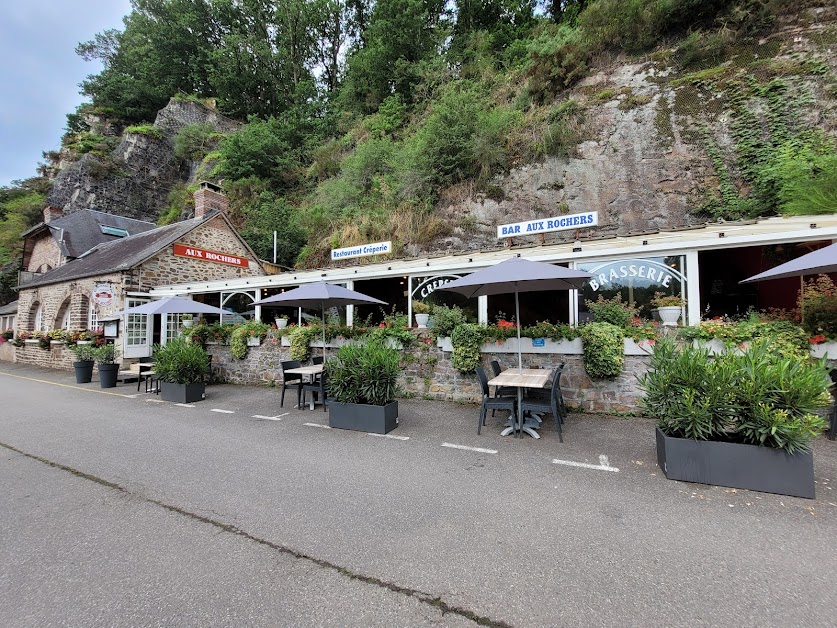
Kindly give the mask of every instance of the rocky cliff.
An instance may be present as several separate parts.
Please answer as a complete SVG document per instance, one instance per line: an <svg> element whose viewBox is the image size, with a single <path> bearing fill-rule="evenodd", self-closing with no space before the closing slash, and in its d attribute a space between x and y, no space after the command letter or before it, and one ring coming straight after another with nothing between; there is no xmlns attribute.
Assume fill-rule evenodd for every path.
<svg viewBox="0 0 837 628"><path fill-rule="evenodd" d="M191 181L199 164L190 160L177 160L174 156L174 142L179 131L189 124L210 124L218 133L229 133L239 128L240 124L221 115L211 107L194 100L172 99L166 107L159 112L153 125L141 132L124 131L116 148L108 155L85 154L78 160L64 163L55 178L52 190L45 201L48 205L63 209L65 213L87 208L114 213L137 219L156 221L172 188L177 184ZM99 128L106 134L116 131Z"/></svg>

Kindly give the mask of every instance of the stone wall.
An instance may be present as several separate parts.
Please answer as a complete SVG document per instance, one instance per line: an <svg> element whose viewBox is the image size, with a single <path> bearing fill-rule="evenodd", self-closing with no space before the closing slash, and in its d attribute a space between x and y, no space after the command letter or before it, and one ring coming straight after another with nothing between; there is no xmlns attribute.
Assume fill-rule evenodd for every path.
<svg viewBox="0 0 837 628"><path fill-rule="evenodd" d="M46 272L47 269L53 269L60 265L61 259L61 254L57 243L53 237L51 232L48 230L40 235L34 244L25 270L29 272Z"/></svg>
<svg viewBox="0 0 837 628"><path fill-rule="evenodd" d="M231 265L173 255L171 247L167 247L142 265L139 274L139 286L144 290L152 286L180 284L189 282L236 278L250 276L261 276L265 274L256 260L221 216L216 217L187 234L184 238L178 240L178 244L249 258L250 264L248 268L236 267Z"/></svg>
<svg viewBox="0 0 837 628"><path fill-rule="evenodd" d="M531 367L553 368L562 362L566 362L562 377L561 387L565 402L569 407L588 412L639 413L641 393L637 385L637 377L646 371L649 358L641 356L626 356L624 372L614 380L593 381L587 376L581 355L524 354L524 364ZM406 393L422 398L450 401L479 403L481 396L480 388L475 374L461 373L451 365L451 353L443 351L434 344L424 342L424 337L419 336L421 342L403 353L404 372L399 384ZM216 379L230 383L248 385L271 385L281 381L281 361L290 359L289 348L269 340L258 347L250 347L245 360L235 360L230 357L228 345L209 345L208 349L212 355ZM516 355L505 353L483 353L483 365L490 374L490 361L496 358L504 369L516 366Z"/></svg>
<svg viewBox="0 0 837 628"><path fill-rule="evenodd" d="M73 370L72 364L75 360L74 354L66 348L63 343L56 343L52 344L50 350L42 349L36 342L28 341L23 346L15 348L15 362L23 363L48 368L66 370Z"/></svg>

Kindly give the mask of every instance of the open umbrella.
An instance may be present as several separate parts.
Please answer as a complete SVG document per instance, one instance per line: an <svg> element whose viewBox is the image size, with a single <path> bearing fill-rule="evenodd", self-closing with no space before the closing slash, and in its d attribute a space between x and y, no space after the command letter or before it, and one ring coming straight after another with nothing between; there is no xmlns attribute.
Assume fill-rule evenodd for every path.
<svg viewBox="0 0 837 628"><path fill-rule="evenodd" d="M832 245L822 248L741 281L743 283L808 275L837 272L837 243Z"/></svg>
<svg viewBox="0 0 837 628"><path fill-rule="evenodd" d="M325 340L325 308L334 306L368 304L379 304L386 305L386 302L377 299L342 287L324 282L316 282L301 286L297 288L254 303L254 305L268 305L313 308L319 306L322 312L323 332L323 357L326 353Z"/></svg>
<svg viewBox="0 0 837 628"><path fill-rule="evenodd" d="M477 296L501 294L515 292L516 323L518 340L518 365L522 370L522 353L520 347L520 333L519 292L549 291L579 289L593 274L582 271L571 269L561 266L519 258L512 258L445 284L438 289L456 292L470 298Z"/></svg>
<svg viewBox="0 0 837 628"><path fill-rule="evenodd" d="M183 314L187 313L198 314L229 314L229 312L217 307L209 305L189 299L180 297L166 297L161 299L152 301L141 305L129 308L113 315L119 317L134 314Z"/></svg>

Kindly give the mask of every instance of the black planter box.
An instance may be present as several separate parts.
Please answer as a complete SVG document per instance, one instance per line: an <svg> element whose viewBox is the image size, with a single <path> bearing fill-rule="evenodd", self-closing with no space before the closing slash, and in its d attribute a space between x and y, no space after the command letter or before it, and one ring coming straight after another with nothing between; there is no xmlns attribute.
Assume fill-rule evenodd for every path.
<svg viewBox="0 0 837 628"><path fill-rule="evenodd" d="M100 386L102 388L108 388L115 387L117 383L120 366L118 363L105 363L98 366Z"/></svg>
<svg viewBox="0 0 837 628"><path fill-rule="evenodd" d="M205 397L205 383L178 384L160 381L161 393L162 400L180 403L190 403L203 400Z"/></svg>
<svg viewBox="0 0 837 628"><path fill-rule="evenodd" d="M781 450L751 445L676 438L667 436L657 427L656 436L658 464L668 479L731 487L815 499L813 452L789 454Z"/></svg>
<svg viewBox="0 0 837 628"><path fill-rule="evenodd" d="M362 404L346 404L333 401L329 403L329 425L333 428L353 430L370 433L385 434L391 431L397 427L398 409L398 402L394 401L384 406L378 406Z"/></svg>
<svg viewBox="0 0 837 628"><path fill-rule="evenodd" d="M94 361L78 361L73 363L75 374L77 384L90 383L92 379L94 365Z"/></svg>

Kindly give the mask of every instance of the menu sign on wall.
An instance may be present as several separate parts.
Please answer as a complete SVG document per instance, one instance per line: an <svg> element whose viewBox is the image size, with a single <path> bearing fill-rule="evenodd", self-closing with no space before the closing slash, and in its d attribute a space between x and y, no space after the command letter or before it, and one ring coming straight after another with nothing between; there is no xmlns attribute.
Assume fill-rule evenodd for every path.
<svg viewBox="0 0 837 628"><path fill-rule="evenodd" d="M249 259L229 254L196 248L177 243L173 245L173 255L187 257L217 263L225 264L245 268L249 267Z"/></svg>

